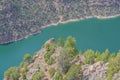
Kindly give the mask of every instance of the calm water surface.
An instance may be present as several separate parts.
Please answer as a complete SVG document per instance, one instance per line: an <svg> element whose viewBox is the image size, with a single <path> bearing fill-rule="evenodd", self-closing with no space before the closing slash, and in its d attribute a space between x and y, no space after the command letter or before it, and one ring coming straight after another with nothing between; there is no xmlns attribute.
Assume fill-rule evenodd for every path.
<svg viewBox="0 0 120 80"><path fill-rule="evenodd" d="M13 66L18 66L19 64L23 59L24 58L22 58L25 53L29 53L33 55L34 53L35 52L39 50L44 42L50 38L53 37L56 39L57 39L60 37L66 38L66 37L70 35L74 37L77 41L77 47L80 51L80 49L84 51L87 49L91 49L103 51L107 48L112 52L117 52L120 48L120 17L116 18L103 20L94 19L96 18L81 21L68 23L69 24L61 24L57 26L50 27L43 29L42 33L38 34L39 35L32 36L28 38L21 41L15 42L11 44L7 45L0 45L0 80L2 80L3 79L4 71L10 67Z"/></svg>

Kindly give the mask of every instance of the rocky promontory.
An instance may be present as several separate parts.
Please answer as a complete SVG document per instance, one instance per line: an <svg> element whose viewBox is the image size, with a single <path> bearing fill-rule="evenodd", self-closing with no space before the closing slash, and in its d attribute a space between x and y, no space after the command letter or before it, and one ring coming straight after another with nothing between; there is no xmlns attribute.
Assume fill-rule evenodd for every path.
<svg viewBox="0 0 120 80"><path fill-rule="evenodd" d="M76 42L74 38L70 37L68 37L65 42L63 39L59 39L56 43L54 39L55 38L52 38L46 42L36 54L32 57L28 54L25 54L24 58L23 58L24 60L20 65L19 67L12 67L7 70L4 74L4 80L117 80L119 79L119 75L120 67L119 69L120 63L119 64L120 58L120 51L116 54L118 55L111 54L107 48L103 53L102 51L102 53L98 51L88 50L84 52L79 52L76 48L75 44Z"/></svg>
<svg viewBox="0 0 120 80"><path fill-rule="evenodd" d="M100 18L110 18L115 17L120 15L120 1L118 0L0 0L0 44L4 44L20 40L27 37L41 32L42 28L44 28L52 25L56 25L60 23L64 23L73 21L86 19L89 18L95 18L93 17Z"/></svg>

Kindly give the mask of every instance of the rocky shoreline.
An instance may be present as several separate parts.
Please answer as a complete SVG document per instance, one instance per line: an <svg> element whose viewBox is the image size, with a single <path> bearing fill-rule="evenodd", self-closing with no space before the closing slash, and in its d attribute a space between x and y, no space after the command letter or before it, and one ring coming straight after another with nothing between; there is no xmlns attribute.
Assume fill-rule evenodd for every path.
<svg viewBox="0 0 120 80"><path fill-rule="evenodd" d="M112 18L116 17L120 15L120 1L118 0L110 0L112 1L106 0L86 0L88 1L82 0L72 0L68 1L64 0L43 1L33 1L27 0L13 1L4 0L0 1L0 22L0 44L5 44L16 41L21 40L32 35L40 33L42 29L50 26L55 25L62 24L70 22L82 20L90 18L96 18L101 19Z"/></svg>

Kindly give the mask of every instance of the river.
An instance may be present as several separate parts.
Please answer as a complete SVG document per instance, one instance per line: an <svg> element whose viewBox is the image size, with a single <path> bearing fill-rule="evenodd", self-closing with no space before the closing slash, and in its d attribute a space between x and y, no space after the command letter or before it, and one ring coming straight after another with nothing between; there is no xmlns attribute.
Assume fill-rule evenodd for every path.
<svg viewBox="0 0 120 80"><path fill-rule="evenodd" d="M101 51L105 51L103 50L108 49L112 52L117 52L120 48L120 17L116 17L118 18L107 19L103 20L104 19L97 20L99 19L94 18L80 21L72 22L65 24L60 24L56 26L54 26L48 27L42 30L42 33L32 36L31 36L26 39L19 41L6 45L0 45L0 80L2 80L4 75L4 71L8 69L9 67L14 66L18 66L19 64L23 59L24 54L29 53L32 55L39 50L44 43L44 42L53 37L57 40L59 37L63 37L65 39L68 35L72 36L76 39L77 43L77 48L84 51L88 49L98 50Z"/></svg>

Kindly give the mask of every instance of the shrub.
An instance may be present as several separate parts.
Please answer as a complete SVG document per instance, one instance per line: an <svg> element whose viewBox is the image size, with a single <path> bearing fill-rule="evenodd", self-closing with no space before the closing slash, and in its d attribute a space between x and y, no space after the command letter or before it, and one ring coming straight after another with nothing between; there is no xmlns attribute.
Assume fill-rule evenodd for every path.
<svg viewBox="0 0 120 80"><path fill-rule="evenodd" d="M54 63L55 61L55 59L51 57L47 62L48 65L50 65Z"/></svg>
<svg viewBox="0 0 120 80"><path fill-rule="evenodd" d="M63 80L63 77L61 73L60 72L56 72L54 79L55 80Z"/></svg>
<svg viewBox="0 0 120 80"><path fill-rule="evenodd" d="M54 63L54 59L50 56L54 53L55 49L55 44L47 44L45 45L46 51L46 52L44 56L44 59L46 63L50 65Z"/></svg>
<svg viewBox="0 0 120 80"><path fill-rule="evenodd" d="M111 60L109 60L108 64L109 62L108 66L107 75L107 80L111 80L111 79L114 75L116 73L119 71L120 71L120 51L118 52L116 57L111 58Z"/></svg>
<svg viewBox="0 0 120 80"><path fill-rule="evenodd" d="M50 68L49 72L50 74L51 79L53 77L55 73L55 69L54 68Z"/></svg>
<svg viewBox="0 0 120 80"><path fill-rule="evenodd" d="M75 79L79 80L82 80L82 72L80 71L81 67L82 66L78 65L73 64L68 71L64 79L65 80L77 80Z"/></svg>
<svg viewBox="0 0 120 80"><path fill-rule="evenodd" d="M95 54L93 50L87 50L84 54L85 59L85 63L89 64L93 64L95 59Z"/></svg>
<svg viewBox="0 0 120 80"><path fill-rule="evenodd" d="M25 54L23 58L25 62L28 62L29 63L32 57L31 55L27 53L28 54Z"/></svg>
<svg viewBox="0 0 120 80"><path fill-rule="evenodd" d="M34 75L32 80L43 80L44 76L44 73L43 72L39 72Z"/></svg>
<svg viewBox="0 0 120 80"><path fill-rule="evenodd" d="M20 77L19 70L19 68L17 67L12 67L10 68L6 71L5 71L4 75L7 79L16 80Z"/></svg>

